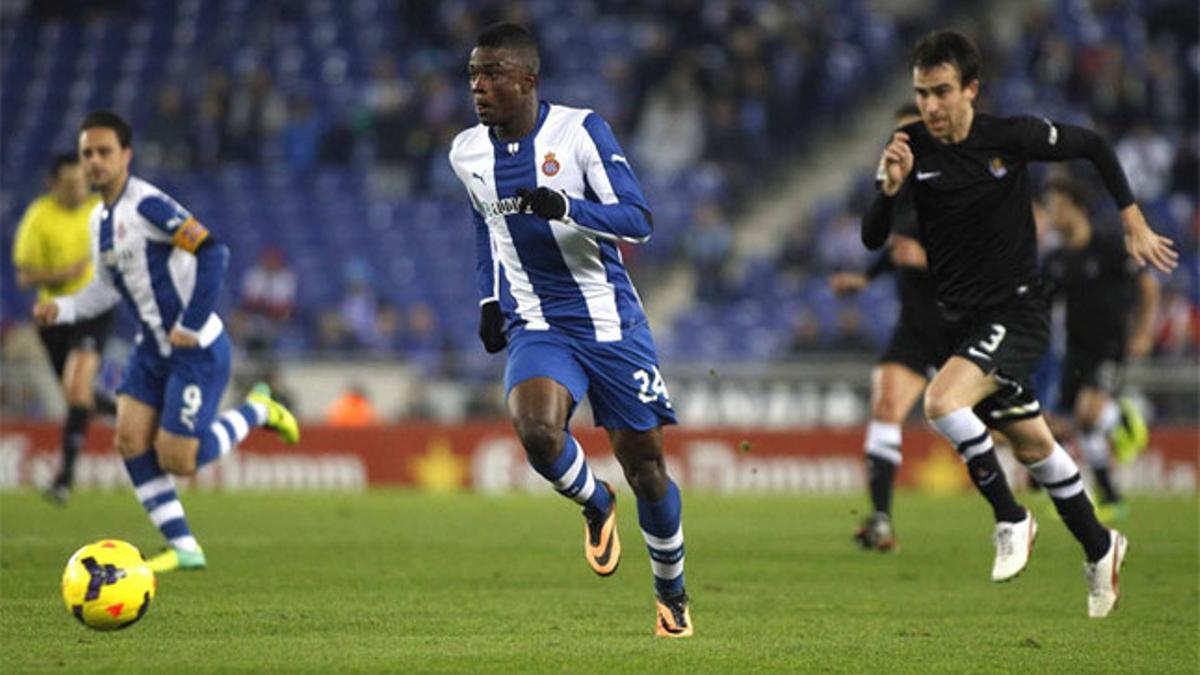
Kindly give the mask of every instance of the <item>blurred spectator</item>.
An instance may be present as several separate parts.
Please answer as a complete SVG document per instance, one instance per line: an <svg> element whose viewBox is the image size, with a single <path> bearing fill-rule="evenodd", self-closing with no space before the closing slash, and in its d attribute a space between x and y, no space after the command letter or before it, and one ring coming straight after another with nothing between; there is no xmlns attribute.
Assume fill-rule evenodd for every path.
<svg viewBox="0 0 1200 675"><path fill-rule="evenodd" d="M709 202L699 206L696 210L694 218L695 224L686 241L688 255L697 276L696 298L702 302L719 303L727 297L726 264L732 248L732 232L726 219L716 203Z"/></svg>
<svg viewBox="0 0 1200 675"><path fill-rule="evenodd" d="M187 108L183 93L177 85L167 84L160 88L155 103L155 111L145 129L146 142L140 147L139 157L149 166L178 170L190 167L193 161L192 139L188 125L182 122L191 118L191 112Z"/></svg>
<svg viewBox="0 0 1200 675"><path fill-rule="evenodd" d="M800 312L793 324L791 339L788 346L788 354L792 356L802 356L824 350L826 346L819 319L813 311L806 308Z"/></svg>
<svg viewBox="0 0 1200 675"><path fill-rule="evenodd" d="M1127 175L1135 197L1142 202L1153 202L1163 196L1170 185L1171 170L1175 155L1175 149L1172 143L1147 120L1143 119L1134 126L1131 132L1117 143L1116 152Z"/></svg>
<svg viewBox="0 0 1200 675"><path fill-rule="evenodd" d="M223 68L214 68L207 73L199 100L197 114L195 121L195 164L201 168L215 165L226 157L227 134L230 85L229 76ZM178 124L178 120L168 120L169 123Z"/></svg>
<svg viewBox="0 0 1200 675"><path fill-rule="evenodd" d="M295 96L289 101L287 121L282 130L284 156L291 169L300 172L306 171L316 164L322 128L321 122L308 98L303 96Z"/></svg>
<svg viewBox="0 0 1200 675"><path fill-rule="evenodd" d="M867 267L869 253L862 244L858 215L847 210L842 210L830 221L816 240L817 261L821 271L861 270Z"/></svg>
<svg viewBox="0 0 1200 675"><path fill-rule="evenodd" d="M688 63L681 61L658 86L652 87L642 111L633 142L642 165L665 178L670 178L693 167L704 152L705 126L703 115L703 98L695 83L695 73Z"/></svg>
<svg viewBox="0 0 1200 675"><path fill-rule="evenodd" d="M377 425L380 421L372 403L364 388L357 384L350 384L338 398L334 400L326 410L325 423L331 427L344 428L359 428Z"/></svg>
<svg viewBox="0 0 1200 675"><path fill-rule="evenodd" d="M339 303L339 314L352 348L372 348L378 346L378 336L377 327L379 308L379 302L371 286L372 274L366 262L359 258L348 262L344 271L344 285L343 296Z"/></svg>
<svg viewBox="0 0 1200 675"><path fill-rule="evenodd" d="M228 160L257 163L262 159L262 140L275 137L286 120L287 110L282 96L276 88L271 73L265 66L259 65L252 69L249 74L237 82L230 97L227 121L228 137L228 146L223 149Z"/></svg>
<svg viewBox="0 0 1200 675"><path fill-rule="evenodd" d="M297 278L295 273L288 265L282 250L271 247L264 250L253 267L248 270L242 280L239 312L235 317L238 332L248 349L252 351L268 350L274 348L278 336L291 318L294 311L297 288Z"/></svg>
<svg viewBox="0 0 1200 675"><path fill-rule="evenodd" d="M1196 356L1200 351L1200 310L1189 299L1179 283L1173 283L1165 288L1161 308L1156 317L1155 338L1155 354L1164 357L1178 359Z"/></svg>

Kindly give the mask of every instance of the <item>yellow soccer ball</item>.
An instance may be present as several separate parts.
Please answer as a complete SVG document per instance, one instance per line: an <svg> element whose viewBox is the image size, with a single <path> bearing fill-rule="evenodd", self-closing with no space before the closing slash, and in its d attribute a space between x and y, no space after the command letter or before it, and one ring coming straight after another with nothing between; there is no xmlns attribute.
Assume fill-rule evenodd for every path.
<svg viewBox="0 0 1200 675"><path fill-rule="evenodd" d="M142 555L136 547L124 541L105 539L83 546L70 557L62 576L62 594L67 610L84 625L99 630L113 630L127 627L142 618L148 610L156 590L156 581L153 571L148 568Z"/></svg>

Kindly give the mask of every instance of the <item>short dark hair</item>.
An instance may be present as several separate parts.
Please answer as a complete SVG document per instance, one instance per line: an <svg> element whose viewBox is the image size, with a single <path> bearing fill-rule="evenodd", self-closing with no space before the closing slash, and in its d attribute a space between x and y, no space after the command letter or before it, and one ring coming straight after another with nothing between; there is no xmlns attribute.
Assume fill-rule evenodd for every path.
<svg viewBox="0 0 1200 675"><path fill-rule="evenodd" d="M920 116L920 111L917 105L912 102L908 102L895 109L894 113L894 119L898 120L905 117Z"/></svg>
<svg viewBox="0 0 1200 675"><path fill-rule="evenodd" d="M57 179L60 172L63 167L77 165L81 162L77 153L61 153L55 155L52 159L48 167L48 174L51 179Z"/></svg>
<svg viewBox="0 0 1200 675"><path fill-rule="evenodd" d="M1044 190L1044 194L1055 193L1061 194L1077 207L1086 212L1090 206L1090 194L1087 188L1080 182L1069 177L1061 176L1048 181Z"/></svg>
<svg viewBox="0 0 1200 675"><path fill-rule="evenodd" d="M959 70L961 86L965 87L980 78L981 58L979 50L971 40L961 33L947 30L939 30L926 34L916 44L913 50L910 67L926 71L941 64L951 64Z"/></svg>
<svg viewBox="0 0 1200 675"><path fill-rule="evenodd" d="M122 148L128 148L132 146L133 134L132 127L120 116L113 112L105 110L97 110L89 113L84 119L80 126L81 131L96 128L107 128L114 131Z"/></svg>
<svg viewBox="0 0 1200 675"><path fill-rule="evenodd" d="M509 49L517 53L525 60L525 64L534 75L540 71L540 59L536 40L530 31L518 24L507 22L501 22L490 25L481 32L476 41L476 46L480 47Z"/></svg>

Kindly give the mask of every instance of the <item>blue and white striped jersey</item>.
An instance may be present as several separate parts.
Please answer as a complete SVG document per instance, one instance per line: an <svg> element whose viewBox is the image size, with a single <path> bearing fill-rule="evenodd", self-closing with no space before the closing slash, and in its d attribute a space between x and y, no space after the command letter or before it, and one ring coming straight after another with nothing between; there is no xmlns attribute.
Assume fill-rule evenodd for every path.
<svg viewBox="0 0 1200 675"><path fill-rule="evenodd" d="M621 241L639 243L648 239L651 231L650 213L640 187L608 124L593 111L541 103L536 127L528 136L514 141L498 141L483 124L462 131L454 140L449 157L454 170L468 192L476 225L477 281L481 302L499 300L509 330L556 330L576 338L608 342L621 340L625 331L646 323L645 311L625 269L617 243ZM544 186L562 192L568 199L568 210L563 219L551 220L517 212L517 188L535 189Z"/></svg>
<svg viewBox="0 0 1200 675"><path fill-rule="evenodd" d="M136 313L141 325L140 343L150 340L162 357L170 356L169 331L177 326L195 333L202 348L211 345L223 332L223 323L211 306L210 295L215 297L215 288L203 288L206 301L188 309L197 288L197 247L209 234L187 211L168 195L146 181L130 175L121 194L111 207L101 203L92 212L90 221L93 255L98 264L92 282L76 294L59 298L57 323L69 323L99 315L113 306L123 298Z"/></svg>

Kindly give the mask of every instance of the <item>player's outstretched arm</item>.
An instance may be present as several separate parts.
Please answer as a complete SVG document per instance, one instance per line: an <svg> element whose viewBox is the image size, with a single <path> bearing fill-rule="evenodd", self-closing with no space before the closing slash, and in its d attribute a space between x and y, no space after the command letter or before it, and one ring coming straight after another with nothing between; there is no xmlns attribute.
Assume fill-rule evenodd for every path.
<svg viewBox="0 0 1200 675"><path fill-rule="evenodd" d="M1120 215L1124 228L1126 249L1139 267L1150 265L1162 272L1169 273L1178 265L1178 254L1171 239L1157 234L1148 225L1139 207L1135 204L1131 204L1121 210Z"/></svg>
<svg viewBox="0 0 1200 675"><path fill-rule="evenodd" d="M41 325L68 324L100 315L112 308L121 300L121 296L112 283L104 266L96 263L92 280L88 285L74 294L58 297L53 300L38 304L34 309L34 320Z"/></svg>

